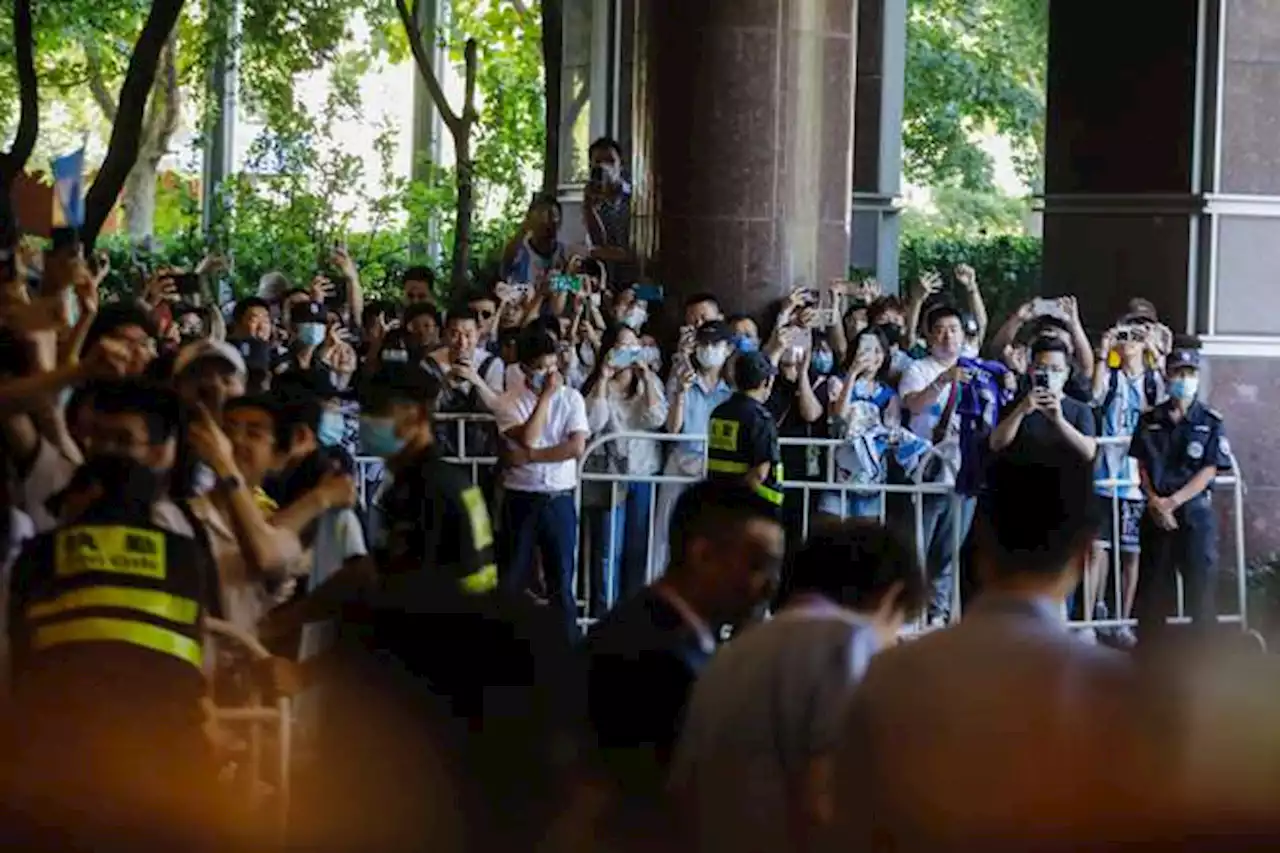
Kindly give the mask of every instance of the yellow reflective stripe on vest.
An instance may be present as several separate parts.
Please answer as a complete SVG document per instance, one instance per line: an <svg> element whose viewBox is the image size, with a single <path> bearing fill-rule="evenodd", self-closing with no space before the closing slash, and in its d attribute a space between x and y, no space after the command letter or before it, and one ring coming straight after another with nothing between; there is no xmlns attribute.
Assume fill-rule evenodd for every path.
<svg viewBox="0 0 1280 853"><path fill-rule="evenodd" d="M774 489L768 486L761 484L756 487L755 492L766 500L773 504L780 506L784 504L784 496L782 491Z"/></svg>
<svg viewBox="0 0 1280 853"><path fill-rule="evenodd" d="M745 474L750 470L750 466L745 463L728 460L709 458L707 462L707 468L709 472L737 475Z"/></svg>
<svg viewBox="0 0 1280 853"><path fill-rule="evenodd" d="M177 657L199 668L203 668L203 657L200 643L176 632L148 624L108 618L84 618L42 626L36 629L32 643L36 651L64 644L87 642L122 642Z"/></svg>
<svg viewBox="0 0 1280 853"><path fill-rule="evenodd" d="M158 618L181 624L194 624L199 614L198 604L193 600L154 590L103 586L77 589L65 593L50 601L31 605L27 610L28 619L38 620L76 610L99 607L136 610Z"/></svg>
<svg viewBox="0 0 1280 853"><path fill-rule="evenodd" d="M490 592L498 586L498 574L495 564L488 564L478 571L461 579L459 583L464 593L472 595L480 595Z"/></svg>

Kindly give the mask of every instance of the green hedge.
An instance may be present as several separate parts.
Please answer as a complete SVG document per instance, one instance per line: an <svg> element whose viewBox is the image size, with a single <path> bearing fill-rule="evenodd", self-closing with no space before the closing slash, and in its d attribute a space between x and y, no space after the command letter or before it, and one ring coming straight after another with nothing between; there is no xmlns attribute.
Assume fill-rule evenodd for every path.
<svg viewBox="0 0 1280 853"><path fill-rule="evenodd" d="M1042 242L1039 238L1002 236L976 240L964 240L941 238L907 238L902 241L900 259L900 280L904 289L928 270L937 269L948 283L955 286L951 272L955 266L964 263L974 268L992 324L997 324L1024 302L1040 294L1042 259Z"/></svg>

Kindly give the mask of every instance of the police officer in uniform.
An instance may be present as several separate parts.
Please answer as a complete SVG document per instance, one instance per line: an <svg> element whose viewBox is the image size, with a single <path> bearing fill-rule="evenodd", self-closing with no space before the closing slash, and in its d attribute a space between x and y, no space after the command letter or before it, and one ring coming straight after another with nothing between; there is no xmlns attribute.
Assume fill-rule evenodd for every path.
<svg viewBox="0 0 1280 853"><path fill-rule="evenodd" d="M765 403L770 395L777 369L767 356L758 352L740 354L735 367L736 393L713 411L709 423L708 478L742 478L760 495L781 510L784 498L782 487L783 474L777 426Z"/></svg>
<svg viewBox="0 0 1280 853"><path fill-rule="evenodd" d="M1211 487L1218 472L1231 470L1229 447L1221 414L1199 401L1200 344L1197 338L1178 337L1166 362L1168 400L1142 414L1128 452L1138 461L1142 491L1148 504L1140 525L1141 555L1135 605L1141 639L1148 640L1163 629L1167 617L1175 615L1177 595L1176 572L1183 580L1187 613L1200 630L1213 624L1216 617L1213 572L1217 557L1217 524L1211 501Z"/></svg>
<svg viewBox="0 0 1280 853"><path fill-rule="evenodd" d="M17 734L6 763L21 796L32 796L46 819L64 819L83 831L192 831L211 807L215 777L206 747L201 702L205 689L202 623L206 613L217 612L217 571L207 542L190 513L167 497L167 482L173 467L180 424L180 401L172 391L136 379L97 388L76 506L55 529L31 541L13 568L9 601L9 631Z"/></svg>

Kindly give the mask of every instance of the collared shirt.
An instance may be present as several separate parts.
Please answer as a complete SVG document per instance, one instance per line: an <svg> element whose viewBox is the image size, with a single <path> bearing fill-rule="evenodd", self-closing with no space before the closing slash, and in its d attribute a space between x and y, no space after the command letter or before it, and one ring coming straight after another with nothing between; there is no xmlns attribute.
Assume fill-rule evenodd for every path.
<svg viewBox="0 0 1280 853"><path fill-rule="evenodd" d="M552 397L543 433L534 440L533 449L543 449L557 446L577 432L589 436L590 430L587 418L585 401L580 392L568 387L561 387ZM557 462L533 462L508 468L504 473L504 485L509 489L522 492L551 493L575 490L578 484L578 464L574 459ZM525 386L503 397L496 413L499 433L504 436L511 430L528 422L538 404L539 396Z"/></svg>
<svg viewBox="0 0 1280 853"><path fill-rule="evenodd" d="M668 585L664 584L656 584L653 589L661 597L677 612L685 623L696 635L703 652L710 656L715 650L716 641L711 629L707 623L681 595Z"/></svg>
<svg viewBox="0 0 1280 853"><path fill-rule="evenodd" d="M707 435L711 413L734 394L727 382L721 377L712 388L705 385L702 377L698 376L684 395L684 416L680 432L683 435ZM696 470L684 472L695 475L701 474L701 464L705 449L705 442L679 442L673 452L681 458L681 463L690 460L696 464ZM681 392L679 380L673 375L667 385L667 398L674 405ZM684 471L685 463L679 466Z"/></svg>
<svg viewBox="0 0 1280 853"><path fill-rule="evenodd" d="M1194 402L1176 424L1172 418L1173 401L1165 401L1143 414L1130 445L1129 453L1147 473L1155 493L1166 497L1181 489L1204 468L1214 466L1224 473L1231 470L1230 451L1221 414L1198 401Z"/></svg>

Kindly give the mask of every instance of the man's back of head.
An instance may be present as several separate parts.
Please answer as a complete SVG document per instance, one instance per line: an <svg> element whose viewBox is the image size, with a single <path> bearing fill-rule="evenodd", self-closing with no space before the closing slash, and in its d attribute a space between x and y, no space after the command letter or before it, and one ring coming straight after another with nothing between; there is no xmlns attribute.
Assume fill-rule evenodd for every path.
<svg viewBox="0 0 1280 853"><path fill-rule="evenodd" d="M1064 597L1074 586L1091 555L1092 543L1098 524L1097 502L1093 493L1093 463L1061 445L1028 445L1011 447L995 456L988 467L984 493L980 496L974 526L981 584L999 587L1017 587L1026 591Z"/></svg>

